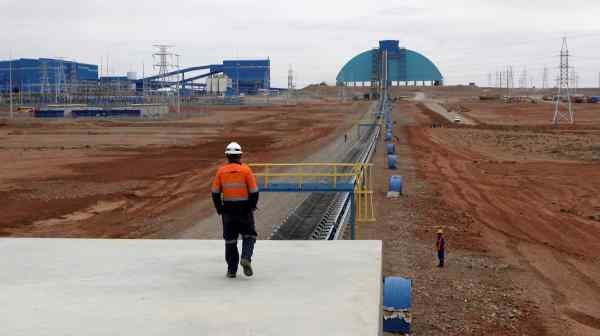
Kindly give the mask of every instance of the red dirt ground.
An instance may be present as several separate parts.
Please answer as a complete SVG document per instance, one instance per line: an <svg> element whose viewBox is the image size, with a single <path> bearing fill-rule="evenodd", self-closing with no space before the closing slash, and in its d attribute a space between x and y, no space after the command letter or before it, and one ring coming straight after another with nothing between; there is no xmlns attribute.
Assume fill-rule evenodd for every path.
<svg viewBox="0 0 600 336"><path fill-rule="evenodd" d="M506 127L487 126L430 128L432 120L409 103L401 110L415 122L397 131L406 134L406 143L415 162L414 183L432 187L430 192L416 192L415 200L400 201L416 224L410 226L415 236L432 242L432 233L437 226L445 226L449 242L454 250L454 261L449 261L449 273L441 273L454 292L443 291L445 287L437 273L413 275L433 291L421 288L414 299L428 306L436 302L442 306L423 309L431 316L421 317L431 324L424 334L434 334L435 328L448 334L504 334L600 335L600 203L600 154L599 149L600 119L591 108L585 125L569 127L567 132L547 126L535 127L531 125L541 122L539 109L524 115L519 112L510 112L517 116L523 116L523 122ZM475 298L476 311L442 302L434 298L418 298L419 294L433 296L438 292L447 300L458 305L464 293L466 301L471 298L464 291L465 279L460 279L460 273L474 280L473 286L483 291L483 296ZM500 258L494 264L506 264L499 273L497 267L491 266L490 270L498 275L491 284L485 285L490 276L485 269L478 273L464 266L465 258L474 258L469 252L484 258ZM491 122L509 108L486 107L482 104L476 118ZM516 312L508 327L500 325L505 321L497 314L507 314L506 309ZM388 227L380 235L389 240L395 233ZM459 316L466 320L462 328L451 321ZM444 308L455 311L451 318L445 315ZM492 322L487 321L488 314L493 314Z"/></svg>
<svg viewBox="0 0 600 336"><path fill-rule="evenodd" d="M201 108L209 114L176 121L127 122L123 121L67 121L41 122L33 120L0 123L0 169L3 173L0 182L0 196L3 200L3 210L0 219L0 236L71 237L170 237L187 228L204 215L198 200L207 201L208 184L217 165L223 161L223 149L228 142L235 140L242 144L246 153L245 161L299 160L345 130L367 110L367 103L357 102L342 104L324 102L317 104L244 108Z"/></svg>
<svg viewBox="0 0 600 336"><path fill-rule="evenodd" d="M461 102L459 105L467 109L462 111L469 117L477 120L481 123L495 125L549 125L553 119L555 106L550 102L541 102L536 104L528 103L516 103L506 104L499 101L469 101L467 102ZM600 118L600 104L572 104L577 125L581 126L586 125L592 125L599 126L598 121ZM562 106L563 111L567 108Z"/></svg>

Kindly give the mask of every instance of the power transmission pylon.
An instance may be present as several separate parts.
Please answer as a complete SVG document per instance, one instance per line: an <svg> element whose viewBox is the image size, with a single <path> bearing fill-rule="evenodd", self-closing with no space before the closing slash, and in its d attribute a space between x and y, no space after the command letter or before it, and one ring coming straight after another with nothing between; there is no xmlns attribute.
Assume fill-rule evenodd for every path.
<svg viewBox="0 0 600 336"><path fill-rule="evenodd" d="M527 88L528 85L527 70L528 69L524 68L519 81L519 87L522 88Z"/></svg>
<svg viewBox="0 0 600 336"><path fill-rule="evenodd" d="M40 92L44 103L45 103L47 99L47 95L49 94L50 88L48 70L48 65L46 61L42 61L41 66L41 85Z"/></svg>
<svg viewBox="0 0 600 336"><path fill-rule="evenodd" d="M10 110L10 119L13 119L14 115L13 110L13 86L12 71L13 73L12 64L12 52L9 57L9 90Z"/></svg>
<svg viewBox="0 0 600 336"><path fill-rule="evenodd" d="M560 55L560 67L558 85L558 92L555 98L555 110L553 119L553 123L556 125L562 122L574 123L574 117L569 86L569 54L566 37L564 37ZM568 108L566 112L561 109L561 99L566 98Z"/></svg>
<svg viewBox="0 0 600 336"><path fill-rule="evenodd" d="M546 89L548 86L548 68L546 67L545 66L543 70L542 81L542 89Z"/></svg>
<svg viewBox="0 0 600 336"><path fill-rule="evenodd" d="M294 84L294 75L292 66L290 65L288 72L288 81L287 100L287 104L290 104L290 95L294 94L295 85Z"/></svg>
<svg viewBox="0 0 600 336"><path fill-rule="evenodd" d="M573 68L571 72L571 83L570 87L574 88L574 94L577 94L578 87L579 75L575 69Z"/></svg>
<svg viewBox="0 0 600 336"><path fill-rule="evenodd" d="M153 67L158 68L158 74L160 77L159 79L162 83L161 88L167 87L167 80L166 75L173 66L172 62L173 54L169 49L175 46L169 45L154 45L154 47L158 48L158 52L154 53L153 56L158 58L157 63L155 63Z"/></svg>
<svg viewBox="0 0 600 336"><path fill-rule="evenodd" d="M509 65L506 70L506 74L505 79L506 81L507 95L510 102L511 96L511 89L514 88L514 84L513 71L512 65Z"/></svg>
<svg viewBox="0 0 600 336"><path fill-rule="evenodd" d="M176 77L176 83L177 103L176 107L177 109L177 114L181 113L181 90L180 83L183 83L183 76L182 74L178 74ZM176 54L175 53L176 61L176 69L180 71L180 56L182 55ZM181 75L181 79L180 80L180 75Z"/></svg>

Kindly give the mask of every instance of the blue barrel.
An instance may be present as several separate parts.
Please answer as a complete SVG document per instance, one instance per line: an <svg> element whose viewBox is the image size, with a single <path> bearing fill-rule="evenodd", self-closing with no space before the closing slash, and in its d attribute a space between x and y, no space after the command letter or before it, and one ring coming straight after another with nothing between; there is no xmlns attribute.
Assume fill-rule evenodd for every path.
<svg viewBox="0 0 600 336"><path fill-rule="evenodd" d="M387 149L387 154L395 154L395 144L393 143L387 143L386 147Z"/></svg>
<svg viewBox="0 0 600 336"><path fill-rule="evenodd" d="M385 141L391 141L393 136L391 131L387 131L389 132L386 132L385 137Z"/></svg>
<svg viewBox="0 0 600 336"><path fill-rule="evenodd" d="M391 169L397 169L397 155L393 154L392 155L388 155L388 168Z"/></svg>
<svg viewBox="0 0 600 336"><path fill-rule="evenodd" d="M384 277L383 304L383 330L387 332L399 332L405 334L410 333L412 317L411 319L412 295L412 282L410 279L399 277Z"/></svg>
<svg viewBox="0 0 600 336"><path fill-rule="evenodd" d="M397 192L402 193L402 176L396 175L391 175L389 181L389 191L393 192Z"/></svg>

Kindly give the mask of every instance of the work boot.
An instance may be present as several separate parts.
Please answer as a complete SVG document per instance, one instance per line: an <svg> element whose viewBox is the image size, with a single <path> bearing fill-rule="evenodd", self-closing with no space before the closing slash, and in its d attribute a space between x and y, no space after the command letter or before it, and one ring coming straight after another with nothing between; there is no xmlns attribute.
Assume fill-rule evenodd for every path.
<svg viewBox="0 0 600 336"><path fill-rule="evenodd" d="M246 259L241 259L240 264L243 268L243 271L245 275L249 277L253 275L253 270L251 265L251 261Z"/></svg>
<svg viewBox="0 0 600 336"><path fill-rule="evenodd" d="M236 278L236 272L232 272L228 271L226 275L229 278Z"/></svg>

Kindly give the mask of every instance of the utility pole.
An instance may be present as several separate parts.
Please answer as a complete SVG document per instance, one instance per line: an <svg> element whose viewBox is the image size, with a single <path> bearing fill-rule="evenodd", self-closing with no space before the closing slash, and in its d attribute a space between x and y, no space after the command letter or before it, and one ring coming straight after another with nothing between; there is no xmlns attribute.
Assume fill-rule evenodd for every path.
<svg viewBox="0 0 600 336"><path fill-rule="evenodd" d="M177 97L177 113L179 114L181 111L181 101L180 84L179 75L180 75L179 73L176 77L177 81L176 83ZM179 71L180 67L180 64L179 59L180 61L180 56L179 54L175 54L177 62L176 66L178 71Z"/></svg>
<svg viewBox="0 0 600 336"><path fill-rule="evenodd" d="M142 99L143 97L142 101L145 105L145 82L146 84L145 75L145 66L143 61L142 63Z"/></svg>
<svg viewBox="0 0 600 336"><path fill-rule="evenodd" d="M500 80L501 74L501 72L497 71L496 70L495 78L496 76L495 81L495 86L496 88L500 88L501 84L501 78Z"/></svg>
<svg viewBox="0 0 600 336"><path fill-rule="evenodd" d="M238 96L238 98L240 94L239 85L239 62L237 62L236 65L236 96Z"/></svg>
<svg viewBox="0 0 600 336"><path fill-rule="evenodd" d="M510 65L509 68L509 74L508 79L509 81L507 85L509 89L509 90L514 89L514 73L512 65Z"/></svg>
<svg viewBox="0 0 600 336"><path fill-rule="evenodd" d="M56 68L55 79L55 104L58 104L58 98L59 82L58 64Z"/></svg>
<svg viewBox="0 0 600 336"><path fill-rule="evenodd" d="M519 83L519 87L522 88L527 88L528 79L527 78L527 70L528 69L524 68L522 74L521 72L521 77Z"/></svg>
<svg viewBox="0 0 600 336"><path fill-rule="evenodd" d="M11 51L9 58L9 90L10 110L10 119L13 119L14 115L13 114L13 93L12 74L12 53Z"/></svg>
<svg viewBox="0 0 600 336"><path fill-rule="evenodd" d="M48 73L48 65L46 61L42 61L41 66L40 64L41 70L41 86L40 90L42 101L42 103L47 103L45 102L49 101L48 97L51 92Z"/></svg>
<svg viewBox="0 0 600 336"><path fill-rule="evenodd" d="M543 72L542 85L542 89L546 89L548 86L548 68L546 67L544 67Z"/></svg>
<svg viewBox="0 0 600 336"><path fill-rule="evenodd" d="M508 66L506 72L506 77L507 91L507 95L510 100L511 97L511 89L514 85L513 78L513 71L512 66Z"/></svg>
<svg viewBox="0 0 600 336"><path fill-rule="evenodd" d="M269 105L270 103L270 71L265 71L264 76L263 89L265 90L266 96L266 104Z"/></svg>
<svg viewBox="0 0 600 336"><path fill-rule="evenodd" d="M503 73L501 70L499 73L499 88L502 89L503 87Z"/></svg>
<svg viewBox="0 0 600 336"><path fill-rule="evenodd" d="M293 69L291 65L290 66L288 72L288 85L287 100L288 100L287 104L289 104L290 96L293 93L294 85Z"/></svg>
<svg viewBox="0 0 600 336"><path fill-rule="evenodd" d="M560 67L558 85L558 92L555 98L555 111L553 119L553 123L557 125L562 121L573 124L574 122L574 117L569 86L569 54L566 37L564 37L560 55ZM567 106L568 107L567 111L562 111L561 106L561 101L563 97L566 98Z"/></svg>

